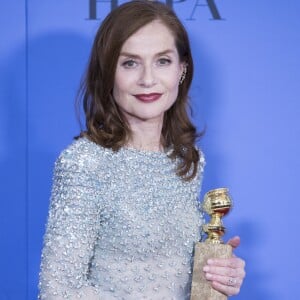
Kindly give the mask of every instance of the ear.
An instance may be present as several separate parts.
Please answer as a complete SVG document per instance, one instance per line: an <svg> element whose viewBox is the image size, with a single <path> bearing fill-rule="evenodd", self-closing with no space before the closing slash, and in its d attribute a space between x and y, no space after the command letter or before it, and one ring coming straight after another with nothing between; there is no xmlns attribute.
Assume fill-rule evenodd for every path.
<svg viewBox="0 0 300 300"><path fill-rule="evenodd" d="M181 73L185 71L187 69L188 63L184 61L182 62L180 62L180 67Z"/></svg>

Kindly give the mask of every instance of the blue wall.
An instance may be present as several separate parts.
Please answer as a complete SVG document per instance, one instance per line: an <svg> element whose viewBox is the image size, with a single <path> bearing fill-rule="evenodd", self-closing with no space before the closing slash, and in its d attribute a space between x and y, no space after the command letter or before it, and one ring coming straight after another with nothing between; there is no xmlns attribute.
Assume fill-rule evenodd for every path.
<svg viewBox="0 0 300 300"><path fill-rule="evenodd" d="M199 6L193 11L195 4L210 4L214 1L197 0L187 1L172 4L190 33L196 68L196 72L191 93L195 121L200 130L206 124L207 132L201 143L206 155L207 163L203 193L211 188L226 186L230 188L235 204L233 212L224 220L229 232L228 237L237 234L241 236L242 244L236 252L247 260L247 277L240 295L234 299L279 300L300 299L299 283L300 247L297 230L300 225L298 214L299 203L297 189L299 183L300 155L300 101L299 97L300 59L300 4L299 0L281 1L257 1L215 0L217 12L207 6ZM90 20L89 1L53 0L13 0L0 2L1 37L0 46L0 181L1 188L0 217L1 250L0 261L0 299L36 299L40 255L48 208L53 164L60 151L71 142L72 138L79 130L74 111L74 100L80 79L85 67L94 34L100 22L112 6L107 2L99 2L95 12L99 20Z"/></svg>

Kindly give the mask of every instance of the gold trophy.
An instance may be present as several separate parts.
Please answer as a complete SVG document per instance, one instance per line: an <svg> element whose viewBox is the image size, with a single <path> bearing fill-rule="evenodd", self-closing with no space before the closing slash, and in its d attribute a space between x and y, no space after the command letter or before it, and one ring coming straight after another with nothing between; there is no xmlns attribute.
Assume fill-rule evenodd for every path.
<svg viewBox="0 0 300 300"><path fill-rule="evenodd" d="M223 225L221 218L229 212L232 206L232 202L227 188L220 188L209 191L205 194L203 202L203 210L212 217L208 224L203 225L203 230L208 236L205 242L198 242L195 244L194 261L192 283L191 296L190 300L226 300L227 296L219 292L212 288L210 282L205 277L203 270L203 268L209 258L229 258L232 254L232 247L223 243L222 238L225 232L225 228Z"/></svg>

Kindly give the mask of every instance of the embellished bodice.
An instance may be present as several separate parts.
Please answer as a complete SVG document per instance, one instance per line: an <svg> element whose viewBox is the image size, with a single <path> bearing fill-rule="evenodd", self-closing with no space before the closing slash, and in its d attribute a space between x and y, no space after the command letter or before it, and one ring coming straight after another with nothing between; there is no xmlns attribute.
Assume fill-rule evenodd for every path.
<svg viewBox="0 0 300 300"><path fill-rule="evenodd" d="M202 155L197 176L192 181L184 181L174 173L178 161L170 159L166 153L141 151L134 149L123 148L116 152L104 148L85 139L79 139L62 152L56 163L49 216L44 242L40 279L40 299L49 299L50 295L56 294L70 298L82 295L84 300L84 288L91 286L100 299L189 299L193 248L194 242L200 239L200 229L203 221L198 200L204 162Z"/></svg>

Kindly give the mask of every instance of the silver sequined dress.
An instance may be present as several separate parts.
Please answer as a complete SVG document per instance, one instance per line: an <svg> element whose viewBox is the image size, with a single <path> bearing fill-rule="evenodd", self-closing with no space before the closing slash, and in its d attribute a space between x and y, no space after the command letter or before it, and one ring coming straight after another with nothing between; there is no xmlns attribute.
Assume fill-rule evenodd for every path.
<svg viewBox="0 0 300 300"><path fill-rule="evenodd" d="M191 268L194 242L200 239L203 218L198 202L204 162L203 155L201 155L198 174L192 181L186 182L180 179L175 173L176 161L172 160L163 152L150 152L127 148L123 148L117 152L102 147L82 137L62 152L55 165L54 177L50 208L42 255L39 287L40 291L39 299L89 299L85 293L86 288L94 290L98 299L104 300L115 299L137 300L142 299L179 299L189 299L191 280Z"/></svg>

